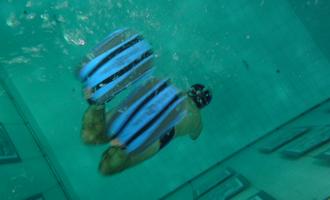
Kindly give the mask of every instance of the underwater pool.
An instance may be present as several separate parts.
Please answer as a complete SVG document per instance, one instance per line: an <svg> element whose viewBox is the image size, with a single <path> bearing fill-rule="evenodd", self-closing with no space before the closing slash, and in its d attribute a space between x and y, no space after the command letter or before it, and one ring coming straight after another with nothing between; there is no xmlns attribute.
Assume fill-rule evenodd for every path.
<svg viewBox="0 0 330 200"><path fill-rule="evenodd" d="M330 3L324 0L235 0L231 1L209 0L172 1L92 0L80 1L2 0L0 4L0 79L0 134L1 153L7 156L0 159L0 199L152 199L167 198L169 193L181 187L238 151L295 117L330 97L330 36ZM114 176L104 177L97 170L101 155L108 146L85 146L80 139L81 118L88 104L83 99L81 83L76 77L76 71L85 55L101 40L111 32L121 27L128 27L140 31L152 45L155 53L156 76L171 78L179 88L186 89L193 83L201 82L213 89L213 101L203 112L203 133L195 142L186 137L176 139L157 155L148 161ZM325 199L330 190L314 191L301 182L309 180L308 174L296 174L287 184L298 183L302 186L289 191L285 182L275 182L262 176L249 176L249 169L259 169L253 158L253 154L246 154L250 156L233 161L235 166L244 166L240 174L250 181L246 194L224 198L243 199L262 189L260 185L271 185L266 192L277 199ZM221 195L206 195L210 188L198 195L200 190L184 191L173 199L187 199L184 194L193 192L192 199L222 199ZM220 182L227 179L226 173L231 174L233 168L227 171L215 172L203 180L204 185L211 181ZM284 165L268 165L267 172L285 176L285 168L274 172L280 166L285 166L292 171L294 166L285 163L292 161L280 160ZM329 166L323 165L310 167L313 173L330 178ZM123 100L127 93L123 92L111 102L110 107L114 107ZM326 181L321 181L314 186L322 189L330 186Z"/></svg>

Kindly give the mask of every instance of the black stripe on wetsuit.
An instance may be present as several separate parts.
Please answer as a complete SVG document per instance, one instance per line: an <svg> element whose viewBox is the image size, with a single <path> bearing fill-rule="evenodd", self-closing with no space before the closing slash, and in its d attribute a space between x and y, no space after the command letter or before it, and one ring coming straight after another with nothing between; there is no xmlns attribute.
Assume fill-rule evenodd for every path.
<svg viewBox="0 0 330 200"><path fill-rule="evenodd" d="M173 138L175 134L175 128L172 129L172 130L160 138L160 147L159 151L160 150L166 146Z"/></svg>

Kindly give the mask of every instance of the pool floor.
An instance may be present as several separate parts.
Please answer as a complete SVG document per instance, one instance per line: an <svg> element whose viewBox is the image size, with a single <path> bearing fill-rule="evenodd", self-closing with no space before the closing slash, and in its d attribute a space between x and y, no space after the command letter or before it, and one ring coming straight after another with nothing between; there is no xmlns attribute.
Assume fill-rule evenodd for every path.
<svg viewBox="0 0 330 200"><path fill-rule="evenodd" d="M273 2L258 0L213 1L215 0L181 2L165 1L160 2L130 1L120 1L116 3L108 1L87 1L83 4L76 1L35 1L22 2L7 1L0 3L1 34L3 42L0 52L1 77L8 86L8 90L13 92L15 100L23 108L27 120L32 124L35 134L61 178L53 180L61 180L70 195L62 198L83 199L159 199L184 183L253 141L313 106L330 97L330 74L328 49L306 20L302 12L296 12L293 1L279 0ZM151 43L157 56L155 63L157 76L170 77L177 86L183 89L196 82L204 83L212 88L214 97L211 105L202 112L204 125L203 133L197 141L193 141L188 138L178 138L155 157L137 166L115 176L103 177L97 171L100 156L107 146L84 146L80 139L80 131L82 114L87 107L82 95L80 82L76 78L75 74L82 58L93 46L110 32L122 27L131 27L142 32ZM114 107L124 98L124 94L114 100L109 106ZM8 165L2 165L14 173L19 173ZM30 162L30 158L23 158L22 162ZM42 184L43 180L35 180L35 183ZM242 158L242 165L248 161ZM12 111L0 110L6 113Z"/></svg>

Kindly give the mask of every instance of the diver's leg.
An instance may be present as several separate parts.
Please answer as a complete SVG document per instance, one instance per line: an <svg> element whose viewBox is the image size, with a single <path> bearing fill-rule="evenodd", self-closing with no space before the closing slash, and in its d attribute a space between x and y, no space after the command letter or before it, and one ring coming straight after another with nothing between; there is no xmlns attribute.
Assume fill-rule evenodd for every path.
<svg viewBox="0 0 330 200"><path fill-rule="evenodd" d="M174 137L175 133L175 129L173 128L169 133L165 135L161 138L152 144L145 150L140 153L137 154L133 154L128 157L128 160L126 164L127 165L126 167L128 168L140 163L151 158L152 157L169 143Z"/></svg>
<svg viewBox="0 0 330 200"><path fill-rule="evenodd" d="M122 147L118 146L110 146L103 154L102 159L99 165L99 170L102 175L112 175L119 172L123 171L126 167L126 163L128 159L128 155Z"/></svg>
<svg viewBox="0 0 330 200"><path fill-rule="evenodd" d="M147 160L153 156L158 152L159 148L160 145L158 141L157 141L144 151L141 153L137 155L128 155L122 147L118 146L113 146L108 149L103 153L103 157L100 163L99 167L99 171L104 175L112 175L120 172L130 167L132 167L143 161Z"/></svg>
<svg viewBox="0 0 330 200"><path fill-rule="evenodd" d="M128 160L126 164L127 169L128 168L136 165L144 161L149 159L155 155L160 149L160 142L158 141L156 141L145 150L142 152L138 154L134 155L134 154L129 156Z"/></svg>
<svg viewBox="0 0 330 200"><path fill-rule="evenodd" d="M81 136L85 144L97 144L106 143L110 141L110 138L107 137L105 133L106 128L105 105L91 105L87 110L84 115L83 119L83 123L82 127Z"/></svg>

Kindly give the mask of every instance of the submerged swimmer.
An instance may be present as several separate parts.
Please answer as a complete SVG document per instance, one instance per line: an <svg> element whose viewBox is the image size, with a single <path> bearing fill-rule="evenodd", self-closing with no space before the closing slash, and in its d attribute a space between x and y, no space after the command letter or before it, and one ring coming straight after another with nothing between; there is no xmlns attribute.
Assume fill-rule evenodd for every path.
<svg viewBox="0 0 330 200"><path fill-rule="evenodd" d="M176 104L171 112L169 105L163 102L167 97L175 99L170 97L171 91L179 92L169 82L161 81L154 78L149 80L116 109L118 110L106 113L106 109L104 104L98 105L90 105L83 117L82 140L87 144L103 144L110 143L110 147L103 153L101 161L99 165L99 171L104 175L111 175L122 171L152 157L169 143L174 138L185 135L189 135L191 139L196 140L202 132L202 126L200 110L210 103L212 97L210 91L201 84L194 84L186 94L180 94L180 98L175 98L183 100ZM151 129L154 123L158 123L155 118L161 118L165 111L169 111L169 114L160 121L158 127L148 135L144 141L137 141L150 129ZM163 92L167 87L169 92L166 96L162 97ZM145 121L150 115L152 119L144 123L140 121ZM152 101L155 101L154 107L157 107L152 109ZM160 83L166 84L165 89ZM178 97L177 93L172 96ZM155 100L159 96L159 100ZM154 112L158 112L157 116ZM130 136L130 140L126 139ZM154 93L151 92L154 88Z"/></svg>
<svg viewBox="0 0 330 200"><path fill-rule="evenodd" d="M146 79L152 70L152 64L153 54L150 46L141 35L127 29L121 29L110 35L86 57L84 66L80 71L79 77L83 83L86 99L90 105L84 115L81 136L85 144L104 144L109 143L110 147L104 152L99 167L100 172L105 175L115 174L146 160L154 155L174 138L179 136L188 135L194 140L200 135L202 128L200 110L211 102L211 92L200 84L194 84L186 94L175 88L168 80ZM126 88L142 78L148 80L132 94L115 110L107 112L105 104Z"/></svg>

